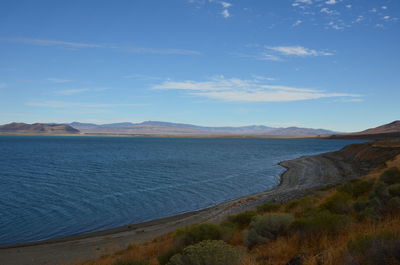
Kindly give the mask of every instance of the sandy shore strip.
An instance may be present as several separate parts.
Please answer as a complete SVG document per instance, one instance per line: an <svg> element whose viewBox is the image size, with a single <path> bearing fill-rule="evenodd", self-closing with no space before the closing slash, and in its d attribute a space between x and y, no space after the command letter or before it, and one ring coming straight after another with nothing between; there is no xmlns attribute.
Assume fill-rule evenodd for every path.
<svg viewBox="0 0 400 265"><path fill-rule="evenodd" d="M282 175L280 185L274 189L243 197L205 209L147 222L129 225L107 230L34 243L0 247L0 265L60 265L73 264L97 258L103 255L110 254L125 248L132 243L139 243L149 241L154 238L188 225L204 222L218 222L230 215L251 209L266 202L286 202L309 194L315 190L347 181L360 176L379 164L393 158L400 153L400 148L389 150L387 156L382 156L381 149L378 153L382 161L373 160L377 163L364 163L359 159L355 159L355 154L372 148L372 143L353 145L340 151L311 156L307 156L279 163L287 169ZM352 149L351 146L361 146Z"/></svg>

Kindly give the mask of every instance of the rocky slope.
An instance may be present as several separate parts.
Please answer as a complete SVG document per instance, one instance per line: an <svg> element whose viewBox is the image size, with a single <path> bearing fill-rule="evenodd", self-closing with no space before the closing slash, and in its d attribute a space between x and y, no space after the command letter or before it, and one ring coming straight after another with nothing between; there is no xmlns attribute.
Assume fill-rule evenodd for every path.
<svg viewBox="0 0 400 265"><path fill-rule="evenodd" d="M400 120L397 120L397 121L374 128L369 129L359 132L343 134L336 134L329 137L329 138L336 139L383 139L396 138L400 138Z"/></svg>

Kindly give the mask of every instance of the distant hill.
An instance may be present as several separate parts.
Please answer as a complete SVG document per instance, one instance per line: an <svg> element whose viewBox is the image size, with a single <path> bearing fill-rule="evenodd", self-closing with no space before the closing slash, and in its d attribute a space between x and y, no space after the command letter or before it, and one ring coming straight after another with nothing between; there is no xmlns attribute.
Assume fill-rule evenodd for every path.
<svg viewBox="0 0 400 265"><path fill-rule="evenodd" d="M343 134L336 134L331 136L330 138L341 139L345 139L343 138L350 139L381 139L396 138L400 138L400 120L397 120L397 121L374 128L369 129L359 132Z"/></svg>
<svg viewBox="0 0 400 265"><path fill-rule="evenodd" d="M11 123L4 125L0 125L0 133L24 133L31 134L29 133L35 134L39 133L48 134L74 134L81 133L76 129L69 125L61 124L50 124L36 123L32 124L20 123Z"/></svg>
<svg viewBox="0 0 400 265"><path fill-rule="evenodd" d="M276 128L260 125L256 125L236 127L210 127L187 124L175 123L156 121L147 121L140 123L123 123L103 124L99 125L95 124L75 122L68 124L84 133L120 134L134 134L157 135L251 135L260 136L264 135L273 136L303 136L326 135L334 134L335 132L327 130L295 127L281 128Z"/></svg>

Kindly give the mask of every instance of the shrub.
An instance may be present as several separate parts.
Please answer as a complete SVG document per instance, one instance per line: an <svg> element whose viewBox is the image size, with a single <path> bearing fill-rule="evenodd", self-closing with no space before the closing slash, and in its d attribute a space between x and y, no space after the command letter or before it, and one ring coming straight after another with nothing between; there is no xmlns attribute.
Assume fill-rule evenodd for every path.
<svg viewBox="0 0 400 265"><path fill-rule="evenodd" d="M386 209L388 213L398 213L400 210L400 197L395 197L391 199L390 199L387 205L387 209Z"/></svg>
<svg viewBox="0 0 400 265"><path fill-rule="evenodd" d="M347 245L348 248L347 257L345 257L345 264L350 265L375 265L400 264L400 238L393 233L385 232L380 234L364 235L360 236L353 240L350 240Z"/></svg>
<svg viewBox="0 0 400 265"><path fill-rule="evenodd" d="M179 229L176 234L176 238L179 246L180 245L183 247L200 242L204 240L228 240L232 232L229 228L220 226L215 224L196 224L183 229Z"/></svg>
<svg viewBox="0 0 400 265"><path fill-rule="evenodd" d="M321 206L321 208L326 209L332 212L333 213L342 214L346 214L350 213L352 208L351 197L349 194L342 192L337 192L337 193L326 200Z"/></svg>
<svg viewBox="0 0 400 265"><path fill-rule="evenodd" d="M396 196L400 197L400 184L393 184L395 185L391 185L388 187L388 191L391 196L396 197Z"/></svg>
<svg viewBox="0 0 400 265"><path fill-rule="evenodd" d="M228 221L233 223L237 225L241 228L243 228L249 225L251 221L257 214L255 211L246 211L239 214L231 216L228 217Z"/></svg>
<svg viewBox="0 0 400 265"><path fill-rule="evenodd" d="M372 198L377 198L381 200L386 200L390 198L390 195L388 189L388 185L384 182L380 181L376 181L374 185L373 190L370 194L369 197Z"/></svg>
<svg viewBox="0 0 400 265"><path fill-rule="evenodd" d="M310 196L305 196L303 198L289 202L286 206L286 210L296 214L296 215L300 215L310 211L314 209L315 205L318 200L317 198Z"/></svg>
<svg viewBox="0 0 400 265"><path fill-rule="evenodd" d="M278 235L282 235L286 234L289 230L291 224L293 223L294 219L293 215L285 213L272 213L264 216L256 217L251 223L248 230L245 234L245 241L248 246L251 247L257 244L264 243L268 242L275 239Z"/></svg>
<svg viewBox="0 0 400 265"><path fill-rule="evenodd" d="M266 203L257 207L257 212L262 213L270 212L279 210L281 206L281 204L275 203Z"/></svg>
<svg viewBox="0 0 400 265"><path fill-rule="evenodd" d="M170 250L159 255L157 258L159 265L164 265L168 263L172 256L179 253L181 249L177 248L174 248Z"/></svg>
<svg viewBox="0 0 400 265"><path fill-rule="evenodd" d="M354 198L357 198L368 193L372 190L374 182L372 181L355 180L344 184L338 187L337 190L348 194Z"/></svg>
<svg viewBox="0 0 400 265"><path fill-rule="evenodd" d="M353 203L353 208L356 212L360 212L364 210L368 207L370 206L370 202L367 200L360 200Z"/></svg>
<svg viewBox="0 0 400 265"><path fill-rule="evenodd" d="M322 211L316 212L310 215L305 217L299 218L292 224L292 229L297 232L304 235L307 234L315 234L313 235L322 234L337 234L340 230L345 229L347 225L351 222L351 218L343 215L332 213L326 210Z"/></svg>
<svg viewBox="0 0 400 265"><path fill-rule="evenodd" d="M114 265L148 265L148 261L140 260L121 260L117 261Z"/></svg>
<svg viewBox="0 0 400 265"><path fill-rule="evenodd" d="M387 184L391 185L393 184L400 183L400 170L394 167L387 170L380 176L380 180L386 183Z"/></svg>
<svg viewBox="0 0 400 265"><path fill-rule="evenodd" d="M242 255L241 251L232 246L229 245L222 241L211 241L207 240L185 248L182 253L173 256L168 263L168 265L236 265L240 263Z"/></svg>

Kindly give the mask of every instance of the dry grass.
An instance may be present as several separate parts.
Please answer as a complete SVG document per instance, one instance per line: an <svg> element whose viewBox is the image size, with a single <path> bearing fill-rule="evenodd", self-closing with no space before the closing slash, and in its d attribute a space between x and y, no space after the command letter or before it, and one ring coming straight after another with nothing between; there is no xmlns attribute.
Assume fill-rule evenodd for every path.
<svg viewBox="0 0 400 265"><path fill-rule="evenodd" d="M376 234L389 231L400 236L400 215L393 214L378 221L371 219L361 222L354 221L349 227L334 235L310 235L306 236L294 233L292 233L288 236L280 236L275 240L268 243L257 246L247 252L247 255L242 264L245 265L280 265L285 264L295 257L301 257L303 261L302 265L330 265L343 264L344 253L347 253L347 243L361 235ZM80 265L112 265L119 261L126 260L147 260L149 265L159 265L157 258L160 254L165 253L174 248L175 244L174 237L174 232L160 237L156 238L151 242L143 244L135 244L122 251L117 252L112 255L106 256L96 260L83 263ZM386 163L387 167L375 171L363 177L366 180L376 180L387 168L396 167L400 168L400 155L393 160ZM314 207L318 207L337 192L335 188L325 190L316 192L313 196L317 199L312 203ZM228 243L235 246L243 246L243 229L236 229ZM291 211L286 209L287 204L281 207L278 212Z"/></svg>

